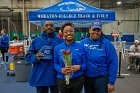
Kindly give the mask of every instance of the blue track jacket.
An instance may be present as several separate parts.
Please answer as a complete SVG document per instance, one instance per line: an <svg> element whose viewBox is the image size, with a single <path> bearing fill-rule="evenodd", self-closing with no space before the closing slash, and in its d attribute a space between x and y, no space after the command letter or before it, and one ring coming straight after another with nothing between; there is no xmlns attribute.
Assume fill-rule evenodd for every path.
<svg viewBox="0 0 140 93"><path fill-rule="evenodd" d="M63 39L57 37L53 34L48 36L44 31L42 35L42 36L37 37L33 40L28 52L26 55L26 61L32 64L33 64L32 72L29 83L30 83L31 86L43 86L56 85L56 73L54 69L54 64L53 59L43 60L38 61L36 58L36 53L45 45L49 42L50 42L50 46L54 47L53 48L57 45L63 42Z"/></svg>
<svg viewBox="0 0 140 93"><path fill-rule="evenodd" d="M88 38L84 39L84 40L80 42L85 48L86 57L87 63L87 68L85 72L85 75L88 77L95 77L107 74L109 75L109 84L115 85L114 84L116 80L116 78L118 67L118 59L116 51L113 44L108 40L105 38L103 38L102 46L103 47L99 48L100 46L100 42L99 38L98 40L92 40L89 38Z"/></svg>
<svg viewBox="0 0 140 93"><path fill-rule="evenodd" d="M9 37L6 35L5 35L1 37L0 46L1 47L9 47Z"/></svg>
<svg viewBox="0 0 140 93"><path fill-rule="evenodd" d="M86 68L86 63L84 51L82 50L85 48L78 43L74 41L72 44L68 45L64 42L61 44L55 47L54 54L54 67L57 72L57 78L64 79L64 75L65 76L61 71L61 69L65 67L65 65L63 59L63 52L61 51L66 50L70 50L70 51L72 55L72 65L81 65L81 69L78 71L74 72L71 76L71 78L75 78L83 74L83 72Z"/></svg>

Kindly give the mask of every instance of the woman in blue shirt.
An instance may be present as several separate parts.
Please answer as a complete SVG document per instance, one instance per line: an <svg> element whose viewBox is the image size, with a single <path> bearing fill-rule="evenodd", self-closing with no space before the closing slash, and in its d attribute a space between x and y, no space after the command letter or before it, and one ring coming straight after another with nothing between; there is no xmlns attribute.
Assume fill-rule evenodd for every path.
<svg viewBox="0 0 140 93"><path fill-rule="evenodd" d="M55 47L54 54L54 67L57 72L57 81L58 89L60 93L81 93L83 87L84 81L83 76L83 72L86 68L86 64L85 57L83 49L84 47L82 46L74 40L75 33L74 30L74 25L71 23L66 23L62 26L61 30L65 39L65 41L61 44ZM71 65L66 66L66 60L64 58L64 51L69 51L69 53L72 57L70 59ZM69 83L65 82L67 81L65 77L68 75L70 75L69 78Z"/></svg>
<svg viewBox="0 0 140 93"><path fill-rule="evenodd" d="M100 20L95 20L91 25L89 31L90 37L87 38L81 41L81 43L85 48L86 57L87 63L87 68L85 72L85 93L106 93L114 91L114 86L116 79L118 64L118 60L116 51L113 44L108 40L105 38L103 34L101 28L102 30L102 22L101 24Z"/></svg>

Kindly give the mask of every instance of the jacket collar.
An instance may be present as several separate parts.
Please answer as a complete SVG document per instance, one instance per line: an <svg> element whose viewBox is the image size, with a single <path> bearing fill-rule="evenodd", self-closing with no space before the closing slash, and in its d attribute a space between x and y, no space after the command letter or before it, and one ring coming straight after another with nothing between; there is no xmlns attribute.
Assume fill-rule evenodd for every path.
<svg viewBox="0 0 140 93"><path fill-rule="evenodd" d="M54 38L55 37L55 33L53 32L50 34L46 34L45 31L43 31L42 36L42 37L49 38Z"/></svg>
<svg viewBox="0 0 140 93"><path fill-rule="evenodd" d="M66 41L64 41L63 45L64 43L64 45L70 47L68 46L72 46L76 43L75 39L71 44L66 44Z"/></svg>

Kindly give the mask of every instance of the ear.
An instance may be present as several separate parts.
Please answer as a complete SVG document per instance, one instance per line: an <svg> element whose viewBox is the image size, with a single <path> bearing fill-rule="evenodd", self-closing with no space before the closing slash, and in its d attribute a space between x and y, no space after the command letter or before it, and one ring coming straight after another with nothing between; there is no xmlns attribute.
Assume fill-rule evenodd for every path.
<svg viewBox="0 0 140 93"><path fill-rule="evenodd" d="M92 29L89 29L89 33L91 33Z"/></svg>

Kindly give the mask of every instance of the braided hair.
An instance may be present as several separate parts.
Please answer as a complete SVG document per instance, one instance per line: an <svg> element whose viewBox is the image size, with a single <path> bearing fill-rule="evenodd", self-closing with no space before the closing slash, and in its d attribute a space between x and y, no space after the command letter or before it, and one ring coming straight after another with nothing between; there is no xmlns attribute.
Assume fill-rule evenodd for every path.
<svg viewBox="0 0 140 93"><path fill-rule="evenodd" d="M101 49L102 47L104 35L102 31L101 30L100 42L99 48Z"/></svg>

